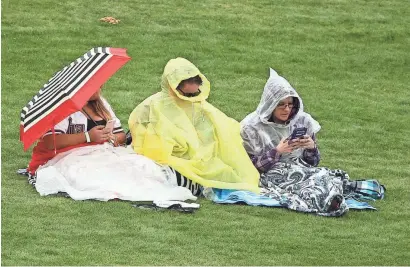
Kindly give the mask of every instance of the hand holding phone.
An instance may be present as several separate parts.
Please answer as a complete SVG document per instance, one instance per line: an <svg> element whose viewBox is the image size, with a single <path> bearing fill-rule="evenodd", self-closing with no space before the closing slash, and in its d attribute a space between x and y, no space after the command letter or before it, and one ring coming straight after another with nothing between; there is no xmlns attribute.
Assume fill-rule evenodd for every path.
<svg viewBox="0 0 410 267"><path fill-rule="evenodd" d="M112 120L109 120L106 124L106 125L103 131L106 133L112 133L114 126L114 122L116 121Z"/></svg>
<svg viewBox="0 0 410 267"><path fill-rule="evenodd" d="M288 139L289 141L287 142L291 143L293 140L301 138L305 136L307 132L307 128L305 127L301 127L299 128L295 128L293 131L291 135Z"/></svg>

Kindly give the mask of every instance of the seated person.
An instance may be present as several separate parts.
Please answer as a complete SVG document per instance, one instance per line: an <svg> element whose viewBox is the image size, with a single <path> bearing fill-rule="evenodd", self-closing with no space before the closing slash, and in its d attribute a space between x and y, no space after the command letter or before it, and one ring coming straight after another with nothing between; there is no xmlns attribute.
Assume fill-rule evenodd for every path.
<svg viewBox="0 0 410 267"><path fill-rule="evenodd" d="M82 110L72 114L57 124L54 128L54 132L50 130L46 132L33 149L32 158L29 164L28 170L31 175L34 175L39 166L44 164L58 154L78 147L103 143L109 141L117 146L125 141L125 134L122 128L120 121L115 115L111 107L105 99L100 96L101 89L92 96ZM114 120L114 127L112 133L103 131L108 120Z"/></svg>
<svg viewBox="0 0 410 267"><path fill-rule="evenodd" d="M333 170L317 167L320 160L320 154L316 144L316 135L320 129L320 124L308 114L304 112L302 100L294 88L290 85L288 81L271 69L270 77L265 85L259 105L254 112L245 117L241 123L241 135L243 139L243 144L253 163L261 174L260 179L263 194L277 200L290 209L306 212L310 212L326 216L340 216L348 210L345 199L357 193L362 194L355 181L351 182L347 173L341 170ZM363 181L364 186L368 183L374 185L376 198L382 197L384 189L376 180ZM294 129L305 128L306 134L296 138L290 138Z"/></svg>
<svg viewBox="0 0 410 267"><path fill-rule="evenodd" d="M265 86L260 103L255 111L247 116L241 121L241 135L244 141L244 146L256 168L262 173L268 171L278 161L292 163L298 162L306 165L317 166L320 160L320 154L316 144L316 135L320 128L320 124L308 114L303 111L303 105L302 100L294 89L284 78L280 76L273 70L271 70L271 76ZM288 138L294 129L303 127L308 128L305 136L289 142Z"/></svg>
<svg viewBox="0 0 410 267"><path fill-rule="evenodd" d="M119 147L125 140L125 134L121 126L120 120L116 116L107 101L100 96L99 90L90 99L81 111L75 112L60 122L51 130L44 135L33 149L32 159L29 165L28 172L21 169L20 173L28 175L29 181L42 196L62 192L76 200L96 199L106 201L113 199L118 199L136 201L179 200L196 199L188 189L178 187L174 181L176 177L172 169L167 166L160 166L150 159L125 148ZM104 128L109 120L114 120L112 132ZM109 142L115 147L100 145Z"/></svg>
<svg viewBox="0 0 410 267"><path fill-rule="evenodd" d="M161 83L161 91L149 97L136 107L129 117L129 126L132 137L132 146L135 151L152 159L161 164L167 164L191 182L207 187L244 190L259 192L258 183L259 175L246 153L242 145L242 140L240 136L240 125L234 119L230 118L206 101L210 92L210 84L206 77L188 60L181 58L169 60L165 67ZM185 186L179 181L179 185Z"/></svg>

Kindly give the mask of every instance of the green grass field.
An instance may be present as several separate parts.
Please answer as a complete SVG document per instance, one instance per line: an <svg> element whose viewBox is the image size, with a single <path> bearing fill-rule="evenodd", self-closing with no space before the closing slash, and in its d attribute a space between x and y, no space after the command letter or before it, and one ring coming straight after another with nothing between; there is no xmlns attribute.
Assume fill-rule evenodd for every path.
<svg viewBox="0 0 410 267"><path fill-rule="evenodd" d="M254 0L234 1L210 0L199 1L129 0L114 1L46 0L4 0L2 4L2 130L1 162L2 192L2 265L408 265L410 261L410 145L410 78L410 6L408 1L392 0L388 1L346 0L317 1L311 0L287 1ZM95 46L125 47L133 59L106 84L104 93L125 126L129 114L140 101L159 90L160 77L167 60L178 56L185 57L198 66L211 82L212 88L209 102L239 121L256 107L271 66L286 77L303 98L306 108L323 126L318 138L322 156L321 165L347 170L353 179L376 178L387 186L387 199L373 203L378 212L350 212L342 218L325 218L272 208L217 205L201 198L201 209L193 215L133 209L129 202L74 201L60 197L42 197L14 172L28 163L31 153L24 152L19 141L19 126L20 110L53 74L62 67ZM107 15L122 20L118 25L104 24L98 20Z"/></svg>

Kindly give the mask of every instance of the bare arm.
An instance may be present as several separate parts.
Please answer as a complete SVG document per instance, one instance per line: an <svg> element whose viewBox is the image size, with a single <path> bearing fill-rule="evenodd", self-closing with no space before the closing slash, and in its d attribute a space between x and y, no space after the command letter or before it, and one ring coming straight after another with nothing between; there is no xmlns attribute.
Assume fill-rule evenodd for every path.
<svg viewBox="0 0 410 267"><path fill-rule="evenodd" d="M61 134L55 135L55 149L61 149L70 146L81 144L87 142L86 137L84 132L80 133L74 134ZM100 143L106 141L109 137L108 133L103 132L104 126L96 126L89 131L90 141ZM54 148L54 139L53 134L42 137L42 139L48 149L53 150ZM124 138L125 140L125 133Z"/></svg>
<svg viewBox="0 0 410 267"><path fill-rule="evenodd" d="M85 133L79 133L75 134L59 134L55 135L55 148L57 149L61 149L70 146L72 146L80 144L87 142L86 141ZM42 139L45 144L47 148L47 149L52 150L54 149L54 139L53 134L49 134L51 135L44 136Z"/></svg>

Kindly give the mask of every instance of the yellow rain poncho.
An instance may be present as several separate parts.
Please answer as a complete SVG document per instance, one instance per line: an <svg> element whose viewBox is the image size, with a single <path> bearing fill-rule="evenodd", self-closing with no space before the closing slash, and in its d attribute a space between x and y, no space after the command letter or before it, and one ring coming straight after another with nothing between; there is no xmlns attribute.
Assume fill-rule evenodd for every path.
<svg viewBox="0 0 410 267"><path fill-rule="evenodd" d="M258 184L259 174L253 165L243 147L240 135L240 126L238 122L230 118L206 101L210 92L210 83L191 62L182 58L177 58L169 61L165 67L161 84L162 91L151 96L138 105L131 114L128 122L132 137L132 147L137 153L142 154L160 163L169 165L188 178L206 187L245 190L259 192ZM197 97L184 97L176 88L181 81L198 75L202 78L203 83L200 87L201 92Z"/></svg>

